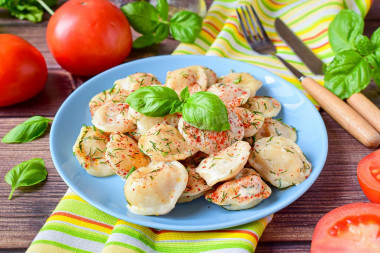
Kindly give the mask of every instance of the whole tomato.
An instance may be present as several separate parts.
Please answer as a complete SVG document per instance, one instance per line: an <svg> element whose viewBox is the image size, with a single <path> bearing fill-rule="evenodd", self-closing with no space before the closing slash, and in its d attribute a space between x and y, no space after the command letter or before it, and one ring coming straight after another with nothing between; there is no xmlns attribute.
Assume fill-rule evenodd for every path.
<svg viewBox="0 0 380 253"><path fill-rule="evenodd" d="M132 37L130 27L127 19L120 9L115 6L108 0L70 0L61 6L53 15L48 23L46 35L49 49L58 63L65 69L74 74L85 76L89 76L94 75L119 64L129 55L132 45Z"/></svg>
<svg viewBox="0 0 380 253"><path fill-rule="evenodd" d="M41 91L45 84L47 79L47 69L45 60L41 53L32 45L23 39L17 36L9 34L0 34L0 107L12 105L26 100L34 96Z"/></svg>

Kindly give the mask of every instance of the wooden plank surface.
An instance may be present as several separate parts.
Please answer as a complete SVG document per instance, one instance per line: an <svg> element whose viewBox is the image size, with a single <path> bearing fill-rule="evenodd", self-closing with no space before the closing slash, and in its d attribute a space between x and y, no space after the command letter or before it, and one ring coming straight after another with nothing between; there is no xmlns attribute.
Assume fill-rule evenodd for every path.
<svg viewBox="0 0 380 253"><path fill-rule="evenodd" d="M364 147L347 133L324 112L320 112L328 130L329 142L329 154L324 168L318 179L306 193L291 205L276 213L273 220L268 226L263 235L256 252L308 252L310 248L310 242L315 225L323 215L332 209L347 203L362 202L367 201L358 184L356 176L356 164L363 157L373 151ZM34 186L17 189L14 194L12 200L7 200L11 187L0 179L0 252L24 252L68 188L62 180L55 169L51 159L49 147L49 132L42 137L28 144L0 144L0 178L4 178L7 171L20 162L39 156L45 160L48 172L47 180ZM53 118L57 110L67 96L86 79L74 76L61 69L48 51L44 34L45 34L48 15L45 15L44 22L37 24L10 18L6 11L0 9L0 33L10 33L18 35L29 41L43 53L49 69L49 77L48 82L41 94L26 102L6 108L0 108L0 138L12 128L34 114ZM155 55L170 54L178 42L168 39L162 43L143 50L133 50L127 61ZM365 34L370 35L380 24L379 12L380 8L380 1L374 1L374 5L366 19L366 25ZM379 106L380 102L380 90L373 84L362 92Z"/></svg>

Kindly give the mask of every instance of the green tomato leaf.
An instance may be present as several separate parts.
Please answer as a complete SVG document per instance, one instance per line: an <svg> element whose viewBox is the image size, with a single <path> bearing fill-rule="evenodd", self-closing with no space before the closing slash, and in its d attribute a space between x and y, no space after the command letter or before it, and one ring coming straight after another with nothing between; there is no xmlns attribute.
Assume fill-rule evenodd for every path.
<svg viewBox="0 0 380 253"><path fill-rule="evenodd" d="M330 24L328 29L328 33L330 44L333 50L336 54L343 51L347 50L351 50L355 49L354 44L355 39L358 35L362 35L364 27L364 22L362 17L353 11L345 9L340 11L339 13Z"/></svg>
<svg viewBox="0 0 380 253"><path fill-rule="evenodd" d="M168 37L169 33L169 25L164 23L160 23L157 28L155 32L155 43L159 43Z"/></svg>
<svg viewBox="0 0 380 253"><path fill-rule="evenodd" d="M197 92L191 95L184 104L182 114L185 121L191 125L200 129L215 131L224 131L230 129L230 124L229 124L227 108L220 98L214 94L207 92L201 91L203 92Z"/></svg>
<svg viewBox="0 0 380 253"><path fill-rule="evenodd" d="M183 103L179 98L177 94L174 90L164 86L145 86L147 87L142 87L137 90L133 92L126 98L125 102L129 104L133 108L137 111L147 116L154 117L162 117L173 113L178 111L178 107L180 107Z"/></svg>
<svg viewBox="0 0 380 253"><path fill-rule="evenodd" d="M327 68L325 76L325 87L332 91L336 95L342 99L345 99L349 97L353 94L359 92L368 86L370 82L372 74L372 70L370 65L365 57L363 57L355 51L351 50L347 51L344 51L336 55L334 59Z"/></svg>
<svg viewBox="0 0 380 253"><path fill-rule="evenodd" d="M12 189L8 199L12 199L11 198L15 189L21 186L30 186L38 183L46 179L47 171L43 159L39 158L35 158L30 160L22 162L14 167L6 174L4 179L7 183L11 185Z"/></svg>
<svg viewBox="0 0 380 253"><path fill-rule="evenodd" d="M121 9L128 19L131 25L136 32L143 34L150 34L154 32L159 23L159 15L157 10L152 5L147 2L143 1L134 1L136 2L129 3L121 7Z"/></svg>
<svg viewBox="0 0 380 253"><path fill-rule="evenodd" d="M190 95L188 87L187 87L183 89L180 94L181 100L184 102L186 102L189 97L190 97Z"/></svg>
<svg viewBox="0 0 380 253"><path fill-rule="evenodd" d="M188 11L182 11L177 13L171 18L170 23L170 32L174 38L175 39L181 41L181 42L192 43L194 42L201 30L202 24L202 18L198 15L192 12Z"/></svg>
<svg viewBox="0 0 380 253"><path fill-rule="evenodd" d="M168 21L169 13L169 6L167 0L158 0L157 3L157 9L161 18L166 21L167 19Z"/></svg>
<svg viewBox="0 0 380 253"><path fill-rule="evenodd" d="M380 28L379 28L372 34L371 39L371 41L374 47L376 48L380 48Z"/></svg>
<svg viewBox="0 0 380 253"><path fill-rule="evenodd" d="M372 53L374 49L374 47L369 38L363 35L359 35L355 38L354 43L354 44L357 50L360 54L364 56L368 55Z"/></svg>
<svg viewBox="0 0 380 253"><path fill-rule="evenodd" d="M153 35L151 34L147 34L139 37L134 41L133 42L133 48L143 48L151 45L155 43L155 39Z"/></svg>
<svg viewBox="0 0 380 253"><path fill-rule="evenodd" d="M33 116L24 122L18 125L7 133L2 139L1 142L4 143L24 143L29 142L37 138L43 134L47 128L48 127L48 123L52 121L50 119L39 116Z"/></svg>

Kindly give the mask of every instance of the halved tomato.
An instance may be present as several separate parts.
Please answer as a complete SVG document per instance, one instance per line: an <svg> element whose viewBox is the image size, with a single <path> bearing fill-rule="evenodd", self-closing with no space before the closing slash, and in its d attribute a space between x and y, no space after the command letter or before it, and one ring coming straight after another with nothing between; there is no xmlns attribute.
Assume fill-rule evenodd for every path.
<svg viewBox="0 0 380 253"><path fill-rule="evenodd" d="M363 158L359 163L357 169L357 175L359 183L364 193L371 202L378 203L380 204L380 149Z"/></svg>
<svg viewBox="0 0 380 253"><path fill-rule="evenodd" d="M362 253L380 253L380 204L370 203L355 203L353 204L348 204L337 208L331 211L322 217L317 224L313 235L311 247L311 253L328 253L332 252L341 253Z"/></svg>

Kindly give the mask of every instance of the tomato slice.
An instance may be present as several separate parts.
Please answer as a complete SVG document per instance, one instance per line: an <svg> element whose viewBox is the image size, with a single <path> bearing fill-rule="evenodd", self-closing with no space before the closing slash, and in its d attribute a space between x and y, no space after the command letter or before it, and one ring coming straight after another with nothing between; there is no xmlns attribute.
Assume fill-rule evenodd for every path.
<svg viewBox="0 0 380 253"><path fill-rule="evenodd" d="M313 235L311 247L311 253L349 252L380 253L380 204L370 203L355 203L339 207L331 211L322 217L317 224Z"/></svg>
<svg viewBox="0 0 380 253"><path fill-rule="evenodd" d="M380 149L363 158L359 163L357 169L357 175L359 183L364 193L368 199L372 202L380 204Z"/></svg>

